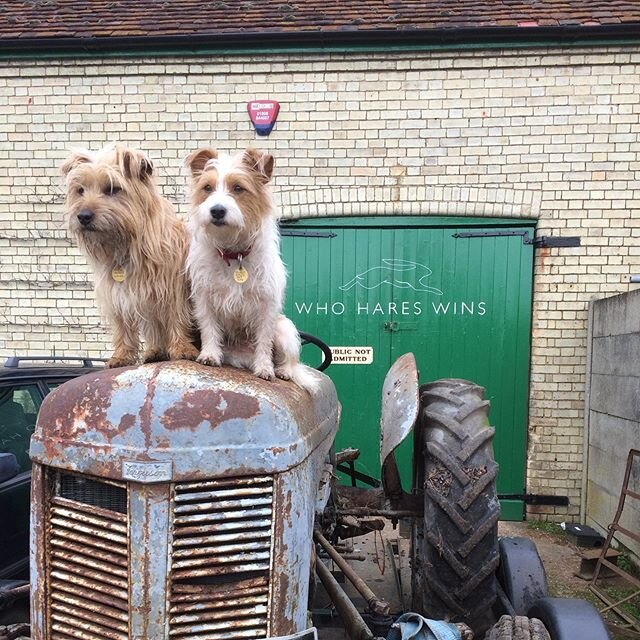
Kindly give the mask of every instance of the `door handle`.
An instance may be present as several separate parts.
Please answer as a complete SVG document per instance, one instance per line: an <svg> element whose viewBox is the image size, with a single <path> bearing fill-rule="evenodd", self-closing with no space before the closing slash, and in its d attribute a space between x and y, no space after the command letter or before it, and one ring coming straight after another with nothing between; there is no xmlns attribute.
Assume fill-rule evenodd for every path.
<svg viewBox="0 0 640 640"><path fill-rule="evenodd" d="M410 331L416 331L418 328L418 323L416 322L404 321L400 322L396 321L388 321L384 323L384 329L389 332Z"/></svg>

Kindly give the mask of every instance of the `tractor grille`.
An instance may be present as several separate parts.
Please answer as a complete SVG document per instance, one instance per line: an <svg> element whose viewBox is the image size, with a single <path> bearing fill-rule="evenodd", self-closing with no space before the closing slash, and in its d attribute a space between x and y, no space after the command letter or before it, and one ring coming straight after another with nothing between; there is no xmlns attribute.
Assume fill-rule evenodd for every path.
<svg viewBox="0 0 640 640"><path fill-rule="evenodd" d="M47 534L49 625L49 640L70 640L78 637L84 640L128 640L128 550L126 500L127 492L124 484L109 483L74 475L52 472L48 513L49 529Z"/></svg>
<svg viewBox="0 0 640 640"><path fill-rule="evenodd" d="M268 629L268 605L272 531L273 479L265 477L233 479L175 485L169 632L172 639L192 638L202 640L236 640L266 637Z"/></svg>

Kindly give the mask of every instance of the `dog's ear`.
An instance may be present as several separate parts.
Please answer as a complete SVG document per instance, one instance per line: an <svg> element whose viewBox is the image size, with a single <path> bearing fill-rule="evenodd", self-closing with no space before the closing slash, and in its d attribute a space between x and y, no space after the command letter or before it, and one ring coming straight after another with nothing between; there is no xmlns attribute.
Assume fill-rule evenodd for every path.
<svg viewBox="0 0 640 640"><path fill-rule="evenodd" d="M218 151L209 147L200 149L189 154L185 160L185 165L190 171L193 178L197 178L204 170L204 168L209 160L213 159L218 157Z"/></svg>
<svg viewBox="0 0 640 640"><path fill-rule="evenodd" d="M141 151L127 148L119 148L117 152L119 164L124 174L127 179L137 179L144 181L150 177L153 173L154 168L153 163L149 157Z"/></svg>
<svg viewBox="0 0 640 640"><path fill-rule="evenodd" d="M256 173L259 179L266 184L271 178L274 166L274 159L272 155L252 148L248 148L243 155L242 161L252 172Z"/></svg>
<svg viewBox="0 0 640 640"><path fill-rule="evenodd" d="M88 151L78 150L74 150L61 166L60 169L62 176L66 178L71 171L80 164L92 162L93 158L92 156Z"/></svg>

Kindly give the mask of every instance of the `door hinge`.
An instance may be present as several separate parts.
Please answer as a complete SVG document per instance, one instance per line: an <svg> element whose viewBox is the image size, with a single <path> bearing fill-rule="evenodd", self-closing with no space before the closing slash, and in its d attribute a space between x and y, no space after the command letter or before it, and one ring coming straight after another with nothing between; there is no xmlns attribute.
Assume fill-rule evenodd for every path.
<svg viewBox="0 0 640 640"><path fill-rule="evenodd" d="M498 499L503 500L520 500L525 502L525 504L532 505L565 506L569 506L569 500L567 496L548 495L538 494L526 494L498 494Z"/></svg>
<svg viewBox="0 0 640 640"><path fill-rule="evenodd" d="M566 236L562 237L558 236L540 236L533 239L533 244L539 248L552 248L575 247L581 246L581 238L577 236Z"/></svg>
<svg viewBox="0 0 640 640"><path fill-rule="evenodd" d="M328 238L332 238L337 237L337 234L332 232L318 231L307 231L291 229L281 228L280 233L281 236L296 237L307 237Z"/></svg>
<svg viewBox="0 0 640 640"><path fill-rule="evenodd" d="M473 238L492 237L515 236L521 236L525 245L532 245L537 248L570 247L576 247L581 246L581 238L577 236L568 236L562 237L547 236L531 237L528 230L522 231L493 231L471 232L462 232L453 234L453 238Z"/></svg>

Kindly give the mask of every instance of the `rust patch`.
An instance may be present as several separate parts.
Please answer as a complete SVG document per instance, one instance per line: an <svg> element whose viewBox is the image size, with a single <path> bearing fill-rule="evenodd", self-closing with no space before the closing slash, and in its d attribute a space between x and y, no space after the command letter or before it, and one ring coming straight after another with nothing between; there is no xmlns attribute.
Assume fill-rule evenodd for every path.
<svg viewBox="0 0 640 640"><path fill-rule="evenodd" d="M131 428L135 425L136 416L132 414L124 414L120 421L119 428L122 432Z"/></svg>
<svg viewBox="0 0 640 640"><path fill-rule="evenodd" d="M548 259L551 253L550 248L546 247L538 248L535 253L538 266L540 273L546 273L548 269Z"/></svg>
<svg viewBox="0 0 640 640"><path fill-rule="evenodd" d="M353 487L340 485L336 487L337 491L337 498L340 509L349 510L354 508L363 508L375 510L383 509L385 505L385 495L381 488L366 489L358 487Z"/></svg>
<svg viewBox="0 0 640 640"><path fill-rule="evenodd" d="M116 385L114 376L104 374L89 378L85 376L66 382L48 396L43 403L39 413L37 431L46 432L48 438L70 439L84 434L96 424L105 424L108 409L113 390Z"/></svg>
<svg viewBox="0 0 640 640"><path fill-rule="evenodd" d="M291 491L285 489L281 478L274 485L274 496L273 505L274 513L278 514L274 521L273 555L271 567L272 585L272 603L284 603L289 593L290 587L289 574L290 570L288 562L288 545L284 543L284 530L286 526L290 526L293 496ZM272 607L270 615L270 635L288 635L294 632L293 621L287 615L285 606Z"/></svg>
<svg viewBox="0 0 640 640"><path fill-rule="evenodd" d="M437 463L434 468L430 471L424 485L428 485L441 495L446 496L449 494L450 489L453 479L452 473L445 467L441 464Z"/></svg>
<svg viewBox="0 0 640 640"><path fill-rule="evenodd" d="M208 421L214 427L230 419L248 419L255 416L259 413L259 402L255 397L231 391L213 390L196 390L187 392L183 395L182 400L174 405L164 413L160 420L166 429L177 429L184 428L194 430L204 421Z"/></svg>

